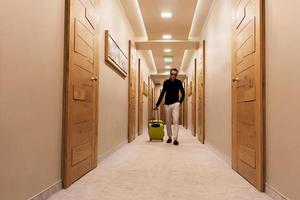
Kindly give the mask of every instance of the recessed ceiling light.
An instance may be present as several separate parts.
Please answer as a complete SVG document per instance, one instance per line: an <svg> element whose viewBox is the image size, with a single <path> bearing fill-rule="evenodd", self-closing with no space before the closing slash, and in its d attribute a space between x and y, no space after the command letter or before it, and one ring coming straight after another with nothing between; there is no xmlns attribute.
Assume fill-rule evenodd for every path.
<svg viewBox="0 0 300 200"><path fill-rule="evenodd" d="M167 53L171 53L173 51L170 49L164 49L164 52Z"/></svg>
<svg viewBox="0 0 300 200"><path fill-rule="evenodd" d="M164 34L163 37L163 39L171 39L173 37L169 34Z"/></svg>
<svg viewBox="0 0 300 200"><path fill-rule="evenodd" d="M165 66L165 69L171 69L171 66Z"/></svg>
<svg viewBox="0 0 300 200"><path fill-rule="evenodd" d="M164 60L164 62L169 63L173 61L174 60L170 57L165 57Z"/></svg>
<svg viewBox="0 0 300 200"><path fill-rule="evenodd" d="M162 18L171 18L172 17L172 13L170 12L162 12L161 15Z"/></svg>

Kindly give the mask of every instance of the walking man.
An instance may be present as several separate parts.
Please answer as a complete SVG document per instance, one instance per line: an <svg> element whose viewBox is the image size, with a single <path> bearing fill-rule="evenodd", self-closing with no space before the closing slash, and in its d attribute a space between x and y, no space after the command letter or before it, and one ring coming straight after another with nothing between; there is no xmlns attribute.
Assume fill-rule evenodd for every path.
<svg viewBox="0 0 300 200"><path fill-rule="evenodd" d="M166 143L171 143L172 141L172 136L174 140L173 144L178 146L179 119L180 109L180 105L183 101L185 96L185 92L183 88L182 83L181 81L177 79L178 71L177 69L173 68L170 72L170 78L164 81L163 88L159 98L156 104L156 108L157 110L159 106L166 93L165 100L166 119L168 139ZM172 119L173 117L174 130L173 135L172 132ZM181 97L179 101L179 98L179 90L181 93Z"/></svg>

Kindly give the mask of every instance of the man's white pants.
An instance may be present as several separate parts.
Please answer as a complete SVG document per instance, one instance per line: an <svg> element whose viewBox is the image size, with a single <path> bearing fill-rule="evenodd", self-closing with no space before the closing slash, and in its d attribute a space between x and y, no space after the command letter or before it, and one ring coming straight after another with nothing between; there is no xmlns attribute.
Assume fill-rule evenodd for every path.
<svg viewBox="0 0 300 200"><path fill-rule="evenodd" d="M177 101L176 103L168 105L165 105L166 115L167 133L171 139L173 135L173 139L176 140L178 139L179 123L180 105L179 101L178 103ZM172 135L172 117L173 119L174 131Z"/></svg>

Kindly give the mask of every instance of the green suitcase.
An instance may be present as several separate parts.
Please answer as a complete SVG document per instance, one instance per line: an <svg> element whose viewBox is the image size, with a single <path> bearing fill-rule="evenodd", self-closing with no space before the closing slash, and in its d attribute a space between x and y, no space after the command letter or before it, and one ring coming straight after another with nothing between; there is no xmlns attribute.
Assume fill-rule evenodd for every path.
<svg viewBox="0 0 300 200"><path fill-rule="evenodd" d="M150 120L148 124L148 132L150 140L150 141L155 140L159 140L163 141L164 135L164 124L162 120Z"/></svg>

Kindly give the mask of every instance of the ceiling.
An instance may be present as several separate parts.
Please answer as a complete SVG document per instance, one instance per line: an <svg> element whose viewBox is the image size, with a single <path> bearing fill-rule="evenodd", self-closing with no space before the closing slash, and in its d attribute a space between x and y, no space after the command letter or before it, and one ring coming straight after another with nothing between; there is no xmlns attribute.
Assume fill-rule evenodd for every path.
<svg viewBox="0 0 300 200"><path fill-rule="evenodd" d="M120 0L128 17L130 23L136 35L136 47L138 50L149 51L153 52L147 54L153 58L148 58L155 69L156 67L155 73L166 73L170 70L165 68L167 66L174 67L181 71L180 69L185 67L181 65L189 62L183 59L192 59L191 56L186 56L186 51L195 50L199 48L199 40L201 33L201 31L212 4L213 0ZM162 12L172 12L172 17L167 19L161 17ZM164 63L164 57L172 58L172 63ZM173 35L171 39L167 40L162 37L165 34ZM172 53L165 53L163 49L171 49Z"/></svg>
<svg viewBox="0 0 300 200"><path fill-rule="evenodd" d="M183 48L184 44L181 42L169 43L171 42L150 42L157 40L162 40L162 36L165 34L170 34L175 41L179 40L184 41L188 40L190 30L192 23L195 10L197 4L197 0L138 0L142 16L149 41L152 45L148 45L149 49L152 50L154 60L158 73L163 73L169 70L164 67L169 66L172 68L180 68L182 63L182 58L183 58L185 49ZM168 19L164 19L160 16L162 12L172 12L172 18ZM171 57L174 61L170 63L165 63L164 60L165 57ZM170 49L173 51L170 53L164 53L164 49Z"/></svg>
<svg viewBox="0 0 300 200"><path fill-rule="evenodd" d="M147 32L148 40L161 40L163 34L171 34L174 40L187 40L188 38L195 10L197 4L197 0L138 0L139 4L144 23ZM173 17L169 19L161 19L161 12L172 12Z"/></svg>
<svg viewBox="0 0 300 200"><path fill-rule="evenodd" d="M159 40L161 41L152 41L140 42L136 42L136 48L140 50L145 50L149 49L152 51L155 64L158 73L164 73L169 71L169 69L165 69L165 66L169 65L172 68L180 68L185 51L186 50L191 50L198 49L199 47L199 42L197 41L186 41L188 40L182 41L183 40L177 41L163 41ZM165 57L172 57L174 62L170 63L165 63L164 60ZM172 49L172 53L164 53L163 49Z"/></svg>

